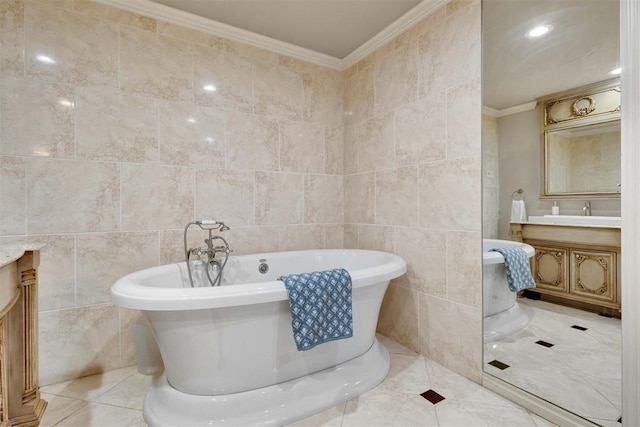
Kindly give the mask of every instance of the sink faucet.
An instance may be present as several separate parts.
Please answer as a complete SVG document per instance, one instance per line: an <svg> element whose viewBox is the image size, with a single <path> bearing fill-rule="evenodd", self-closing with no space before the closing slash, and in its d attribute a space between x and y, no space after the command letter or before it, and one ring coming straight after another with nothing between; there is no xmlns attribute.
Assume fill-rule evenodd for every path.
<svg viewBox="0 0 640 427"><path fill-rule="evenodd" d="M586 216L591 216L591 208L590 201L586 201L585 204L585 206L583 208L583 215Z"/></svg>

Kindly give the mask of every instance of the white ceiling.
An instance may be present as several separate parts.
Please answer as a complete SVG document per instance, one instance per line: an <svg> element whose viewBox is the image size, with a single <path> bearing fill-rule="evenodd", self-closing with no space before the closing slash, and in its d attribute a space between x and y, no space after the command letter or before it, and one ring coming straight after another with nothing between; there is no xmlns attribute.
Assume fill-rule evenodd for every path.
<svg viewBox="0 0 640 427"><path fill-rule="evenodd" d="M483 104L498 110L523 104L545 95L612 78L607 72L619 66L619 0L483 0ZM528 39L523 36L531 27L541 24L550 24L555 27L551 33L538 39Z"/></svg>
<svg viewBox="0 0 640 427"><path fill-rule="evenodd" d="M154 0L152 1L278 40L338 58L343 58L377 34L398 18L418 4L422 0Z"/></svg>

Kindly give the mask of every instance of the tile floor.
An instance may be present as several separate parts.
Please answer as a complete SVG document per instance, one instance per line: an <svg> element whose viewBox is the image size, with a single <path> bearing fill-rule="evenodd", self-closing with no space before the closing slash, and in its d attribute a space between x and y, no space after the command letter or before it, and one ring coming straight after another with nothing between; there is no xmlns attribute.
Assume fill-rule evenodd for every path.
<svg viewBox="0 0 640 427"><path fill-rule="evenodd" d="M592 313L542 301L520 298L519 305L533 316L530 323L523 331L498 341L485 344L484 359L486 372L547 400L553 402L578 415L585 417L602 426L620 427L618 420L621 414L621 319L609 318ZM506 370L489 364L495 360L507 365Z"/></svg>
<svg viewBox="0 0 640 427"><path fill-rule="evenodd" d="M527 426L534 427L554 425L430 360L383 336L378 337L388 349L391 357L391 370L385 381L374 389L355 399L293 424L298 427L323 426L439 426L443 427L494 426ZM68 382L42 387L42 396L50 403L41 426L89 427L124 426L146 426L141 414L144 396L151 382L151 378L138 374L133 366ZM428 390L433 390L442 396L443 400L434 405L420 395Z"/></svg>

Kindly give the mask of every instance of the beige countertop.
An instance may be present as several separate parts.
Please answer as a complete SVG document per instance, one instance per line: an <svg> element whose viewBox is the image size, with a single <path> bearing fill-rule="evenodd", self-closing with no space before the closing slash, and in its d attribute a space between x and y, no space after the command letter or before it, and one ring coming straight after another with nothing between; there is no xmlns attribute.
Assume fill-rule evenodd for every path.
<svg viewBox="0 0 640 427"><path fill-rule="evenodd" d="M0 268L1 268L15 261L21 257L27 251L39 250L46 245L43 244L35 243L33 244L22 244L0 245Z"/></svg>

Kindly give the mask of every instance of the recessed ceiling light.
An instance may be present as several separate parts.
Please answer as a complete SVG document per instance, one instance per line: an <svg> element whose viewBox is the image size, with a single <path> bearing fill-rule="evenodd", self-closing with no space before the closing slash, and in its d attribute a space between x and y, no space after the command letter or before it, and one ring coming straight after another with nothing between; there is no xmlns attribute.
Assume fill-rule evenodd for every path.
<svg viewBox="0 0 640 427"><path fill-rule="evenodd" d="M191 117L188 117L186 120L187 122L192 123L196 123L196 119Z"/></svg>
<svg viewBox="0 0 640 427"><path fill-rule="evenodd" d="M217 90L215 86L210 84L203 86L203 89L206 91L211 92L215 92Z"/></svg>
<svg viewBox="0 0 640 427"><path fill-rule="evenodd" d="M621 74L621 69L620 67L615 69L614 69L609 72L610 75L617 75Z"/></svg>
<svg viewBox="0 0 640 427"><path fill-rule="evenodd" d="M531 38L535 38L540 37L548 33L553 30L553 26L551 25L541 25L533 28L526 33L526 37Z"/></svg>

